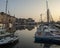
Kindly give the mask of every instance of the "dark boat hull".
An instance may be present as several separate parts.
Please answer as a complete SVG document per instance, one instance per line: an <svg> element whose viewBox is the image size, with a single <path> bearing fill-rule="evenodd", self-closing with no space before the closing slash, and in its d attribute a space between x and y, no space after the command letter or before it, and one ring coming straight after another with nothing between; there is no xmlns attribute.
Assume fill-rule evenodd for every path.
<svg viewBox="0 0 60 48"><path fill-rule="evenodd" d="M4 44L0 44L0 46L5 46L14 45L18 43L20 41L17 39L15 40Z"/></svg>
<svg viewBox="0 0 60 48"><path fill-rule="evenodd" d="M45 38L35 37L35 43L43 43L54 44L60 45L60 40L57 40L49 38Z"/></svg>

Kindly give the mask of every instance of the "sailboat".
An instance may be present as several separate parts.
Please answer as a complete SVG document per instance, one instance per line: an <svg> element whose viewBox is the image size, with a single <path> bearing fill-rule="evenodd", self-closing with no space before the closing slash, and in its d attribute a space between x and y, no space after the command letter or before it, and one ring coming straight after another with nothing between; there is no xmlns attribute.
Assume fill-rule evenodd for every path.
<svg viewBox="0 0 60 48"><path fill-rule="evenodd" d="M0 45L3 45L12 44L18 41L18 36L12 33L7 32L4 24L1 24L0 27ZM9 0L6 0L6 4L7 4L7 1ZM8 5L6 5L6 6L7 6ZM7 9L6 8L6 10L7 10Z"/></svg>
<svg viewBox="0 0 60 48"><path fill-rule="evenodd" d="M49 10L48 5L48 1L46 1L47 7L47 23L42 23L41 21L41 23L37 29L36 33L35 34L35 42L38 43L47 43L56 44L60 44L60 33L59 29L58 29L53 25L55 24L51 24L49 21Z"/></svg>
<svg viewBox="0 0 60 48"><path fill-rule="evenodd" d="M13 43L18 41L18 37L15 35L13 35L13 34L6 31L5 27L2 26L2 23L0 26L0 45L5 45Z"/></svg>

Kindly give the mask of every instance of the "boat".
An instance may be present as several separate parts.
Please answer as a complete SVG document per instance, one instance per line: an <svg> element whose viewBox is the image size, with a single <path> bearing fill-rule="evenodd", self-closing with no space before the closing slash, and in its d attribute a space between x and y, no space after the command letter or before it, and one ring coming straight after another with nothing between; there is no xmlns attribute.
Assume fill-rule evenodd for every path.
<svg viewBox="0 0 60 48"><path fill-rule="evenodd" d="M38 28L37 32L35 34L35 42L42 43L47 43L56 44L60 44L59 41L60 43L60 32L54 28L49 27L44 25L43 29L41 30ZM42 32L42 30L43 30L43 31Z"/></svg>
<svg viewBox="0 0 60 48"><path fill-rule="evenodd" d="M16 35L12 32L13 33L7 32L6 24L1 24L0 27L0 44L1 46L4 45L12 44L18 42L18 38L19 39L17 35ZM7 8L8 0L6 0L6 15L7 13ZM8 21L7 25L9 23ZM7 19L6 18L6 20L7 20Z"/></svg>
<svg viewBox="0 0 60 48"><path fill-rule="evenodd" d="M59 44L60 46L60 33L59 29L58 29L53 25L55 24L51 24L49 21L49 10L47 6L47 23L42 23L41 21L41 23L37 29L36 33L35 34L35 43L44 43L55 44ZM47 2L46 2L47 4L49 3Z"/></svg>
<svg viewBox="0 0 60 48"><path fill-rule="evenodd" d="M6 32L6 29L5 29L0 26L0 45L5 45L14 43L18 41L18 36L13 34L13 33Z"/></svg>

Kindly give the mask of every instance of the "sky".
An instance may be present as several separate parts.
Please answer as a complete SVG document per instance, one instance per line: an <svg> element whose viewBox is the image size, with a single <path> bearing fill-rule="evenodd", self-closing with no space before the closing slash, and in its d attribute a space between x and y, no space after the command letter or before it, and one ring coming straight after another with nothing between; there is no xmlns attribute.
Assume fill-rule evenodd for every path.
<svg viewBox="0 0 60 48"><path fill-rule="evenodd" d="M32 18L36 21L40 21L40 15L42 12L43 17L43 20L47 19L45 18L46 16L46 0L8 0L8 9L10 14L13 15L14 15L18 18ZM58 21L59 20L60 12L60 0L48 0L48 4L50 12L50 13L55 21ZM5 12L5 10L6 0L0 0L0 12Z"/></svg>

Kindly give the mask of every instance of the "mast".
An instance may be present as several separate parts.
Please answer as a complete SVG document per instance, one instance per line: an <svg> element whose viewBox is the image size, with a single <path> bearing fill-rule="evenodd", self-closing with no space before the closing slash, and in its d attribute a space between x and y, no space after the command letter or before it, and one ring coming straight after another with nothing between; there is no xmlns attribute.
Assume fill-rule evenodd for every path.
<svg viewBox="0 0 60 48"><path fill-rule="evenodd" d="M46 4L47 10L47 22L49 25L49 10L48 5L48 1L46 0Z"/></svg>
<svg viewBox="0 0 60 48"><path fill-rule="evenodd" d="M5 21L5 27L7 31L8 27L7 29L8 26L7 17L7 12L8 4L8 0L6 0L6 5L5 12L6 14L5 19L6 23Z"/></svg>
<svg viewBox="0 0 60 48"><path fill-rule="evenodd" d="M42 14L40 14L41 22L42 25Z"/></svg>
<svg viewBox="0 0 60 48"><path fill-rule="evenodd" d="M5 12L7 15L7 12L8 0L6 0L6 7Z"/></svg>

